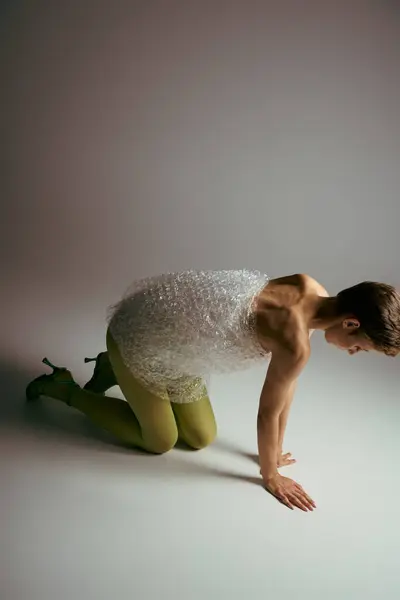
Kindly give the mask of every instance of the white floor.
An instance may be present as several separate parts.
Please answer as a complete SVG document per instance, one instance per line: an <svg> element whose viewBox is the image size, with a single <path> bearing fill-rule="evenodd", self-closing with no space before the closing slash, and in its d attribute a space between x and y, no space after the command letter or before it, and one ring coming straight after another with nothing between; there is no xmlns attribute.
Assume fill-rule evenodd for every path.
<svg viewBox="0 0 400 600"><path fill-rule="evenodd" d="M93 365L82 365L84 355L104 348L105 311L134 279L171 270L245 268L265 270L272 277L307 271L332 293L366 279L399 284L400 94L400 23L398 2L242 1L87 0L1 2L0 55L3 59L0 122L5 158L0 193L4 206L0 221L1 310L0 367L0 600L398 600L400 596L399 542L400 440L399 361L364 355L351 358L319 343L296 396L285 446L300 462L288 471L314 497L319 509L310 514L288 511L261 488L257 464L248 456L256 452L256 413L262 373L248 373L214 381L211 392L220 431L216 444L198 454L176 449L162 458L122 450L90 427L83 416L49 399L26 408L23 397L25 384L40 372L42 355L71 368L81 383Z"/></svg>
<svg viewBox="0 0 400 600"><path fill-rule="evenodd" d="M400 594L398 559L400 475L398 465L400 415L394 362L383 360L378 364L369 357L358 358L338 377L339 369L350 360L340 356L333 370L314 361L302 380L288 429L286 449L292 451L300 462L286 472L301 482L319 505L314 513L291 512L276 502L259 484L258 468L252 457L256 450L255 421L258 391L262 374L257 371L216 380L211 388L220 429L218 441L211 447L196 454L179 448L159 458L120 449L90 426L81 415L49 399L41 400L36 406L24 407L22 399L24 376L4 369L3 425L1 435L1 509L2 551L0 596L2 600L51 600L102 599L129 597L139 600L190 600L231 598L256 600L265 598L321 600L397 599ZM378 371L386 378L384 389L376 376Z"/></svg>

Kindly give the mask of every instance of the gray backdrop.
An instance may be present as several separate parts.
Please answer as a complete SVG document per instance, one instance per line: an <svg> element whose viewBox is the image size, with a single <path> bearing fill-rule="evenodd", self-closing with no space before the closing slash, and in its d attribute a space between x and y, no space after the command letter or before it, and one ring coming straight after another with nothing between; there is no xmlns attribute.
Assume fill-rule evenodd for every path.
<svg viewBox="0 0 400 600"><path fill-rule="evenodd" d="M91 375L82 358L104 349L105 312L135 277L188 268L258 268L273 276L305 271L320 280L331 293L367 278L399 284L400 84L400 7L396 1L141 0L70 0L64 3L40 0L1 3L1 198L2 333L0 351L2 386L2 538L1 596L3 600L92 598L98 600L114 594L147 599L282 598L398 598L400 591L397 556L399 475L398 468L398 361L376 356L350 357L331 348L316 333L312 360L301 381L288 429L288 447L300 462L287 473L300 481L314 497L320 509L311 515L289 513L252 482L259 470L247 456L256 450L255 418L262 371L215 380L211 390L220 427L220 441L202 453L189 454L178 450L156 459L112 447L75 412L46 400L32 410L23 408L23 389L30 377L42 372L42 356L72 368L80 383Z"/></svg>

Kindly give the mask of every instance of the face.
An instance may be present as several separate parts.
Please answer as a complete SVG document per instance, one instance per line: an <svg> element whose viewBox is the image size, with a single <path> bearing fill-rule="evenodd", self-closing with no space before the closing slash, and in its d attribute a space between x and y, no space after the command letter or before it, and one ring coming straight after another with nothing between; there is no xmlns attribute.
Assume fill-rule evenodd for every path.
<svg viewBox="0 0 400 600"><path fill-rule="evenodd" d="M355 354L362 351L369 351L374 349L373 344L366 338L362 334L359 329L361 325L357 319L345 319L342 323L332 326L325 331L325 338L328 343L335 345L338 349L346 350L351 355Z"/></svg>

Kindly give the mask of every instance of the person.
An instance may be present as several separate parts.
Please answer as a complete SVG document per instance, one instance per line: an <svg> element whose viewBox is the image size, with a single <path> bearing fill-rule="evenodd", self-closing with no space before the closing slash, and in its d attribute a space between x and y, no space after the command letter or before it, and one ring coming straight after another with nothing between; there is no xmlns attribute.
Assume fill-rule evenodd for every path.
<svg viewBox="0 0 400 600"><path fill-rule="evenodd" d="M88 416L95 424L111 433L122 443L156 454L164 453L174 447L179 438L193 449L204 448L214 441L217 428L211 403L207 392L209 374L239 370L262 362L268 366L260 397L257 419L257 434L260 471L266 489L288 508L312 511L316 504L297 482L281 475L278 468L295 462L289 454L283 454L284 435L297 380L310 358L310 336L314 330L324 331L326 341L352 354L362 351L376 351L394 357L400 350L400 295L393 286L374 282L359 283L331 297L322 285L305 273L271 279L261 272L242 269L226 271L189 271L167 274L136 281L109 311L106 339L107 351L99 354L95 360L94 375L82 389L75 381L70 371L43 361L53 368L53 374L37 377L27 386L27 398L32 401L42 395L60 400ZM105 395L106 391L119 384L126 401Z"/></svg>

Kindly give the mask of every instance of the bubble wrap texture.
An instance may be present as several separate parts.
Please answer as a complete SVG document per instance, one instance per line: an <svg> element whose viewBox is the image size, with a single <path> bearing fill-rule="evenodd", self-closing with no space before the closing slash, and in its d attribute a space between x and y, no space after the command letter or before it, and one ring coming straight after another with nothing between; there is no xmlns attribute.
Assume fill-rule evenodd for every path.
<svg viewBox="0 0 400 600"><path fill-rule="evenodd" d="M260 361L264 361L268 353L263 350L256 337L253 300L268 282L268 276L257 271L232 270L228 271L189 271L168 274L136 281L127 291L121 301L110 310L109 317L110 332L119 348L123 360L137 380L155 395L179 403L191 403L207 395L206 387L209 376L214 373L223 373L247 368Z"/></svg>

